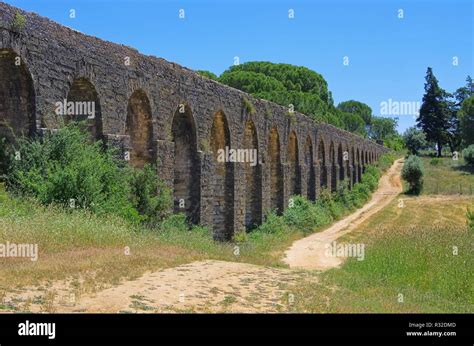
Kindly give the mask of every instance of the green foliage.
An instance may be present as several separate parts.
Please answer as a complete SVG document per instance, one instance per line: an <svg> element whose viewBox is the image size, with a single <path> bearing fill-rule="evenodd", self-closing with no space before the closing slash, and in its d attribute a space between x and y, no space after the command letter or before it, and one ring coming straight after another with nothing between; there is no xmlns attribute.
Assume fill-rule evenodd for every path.
<svg viewBox="0 0 474 346"><path fill-rule="evenodd" d="M124 163L116 159L115 151L108 149L104 150L101 142L90 143L89 136L82 123L72 123L53 134L47 134L44 138L30 139L19 139L17 149L21 155L21 160L12 160L6 180L8 189L15 194L35 197L41 203L45 205L53 204L60 205L68 209L86 209L97 214L113 214L118 215L134 223L143 222L154 223L164 216L166 209L170 202L169 192L163 186L156 174L154 169L147 167L142 171L126 168Z"/></svg>
<svg viewBox="0 0 474 346"><path fill-rule="evenodd" d="M155 226L168 215L172 205L172 192L156 174L156 170L152 165L147 165L142 169L130 169L129 174L130 195L134 208L140 213L143 222L150 226Z"/></svg>
<svg viewBox="0 0 474 346"><path fill-rule="evenodd" d="M205 70L197 70L196 72L201 75L210 79L218 81L218 76L215 74L209 71Z"/></svg>
<svg viewBox="0 0 474 346"><path fill-rule="evenodd" d="M291 227L294 227L306 233L311 231L315 228L328 224L332 221L330 217L324 211L321 205L315 204L312 203L305 198L300 196L292 196L293 202L293 206L285 210L283 217L285 224Z"/></svg>
<svg viewBox="0 0 474 346"><path fill-rule="evenodd" d="M340 118L343 125L342 126L344 129L350 132L360 134L358 135L365 136L366 134L366 125L363 119L359 114L346 112L342 111L338 111L339 118Z"/></svg>
<svg viewBox="0 0 474 346"><path fill-rule="evenodd" d="M279 216L274 212L270 212L267 216L266 221L251 233L250 237L257 237L261 234L281 234L296 231L307 234L319 229L342 217L346 213L355 208L361 207L369 198L371 194L377 187L381 172L391 165L394 159L394 154L388 154L381 157L379 162L382 162L382 166L367 166L365 172L362 176L361 181L353 186L352 190L349 190L347 181L340 184L337 191L333 193L326 189L322 191L315 202L308 201L306 198L298 195L291 197L293 202L291 206L284 211L283 215Z"/></svg>
<svg viewBox="0 0 474 346"><path fill-rule="evenodd" d="M462 139L465 144L468 145L474 144L474 95L473 95L463 101L461 108L458 114L459 119L459 123Z"/></svg>
<svg viewBox="0 0 474 346"><path fill-rule="evenodd" d="M467 222L468 227L471 232L474 232L474 211L470 208L468 207L466 212Z"/></svg>
<svg viewBox="0 0 474 346"><path fill-rule="evenodd" d="M242 100L243 105L245 110L246 110L247 114L255 114L256 111L254 106L251 102L250 100L249 100L245 97L243 97Z"/></svg>
<svg viewBox="0 0 474 346"><path fill-rule="evenodd" d="M363 121L366 126L370 125L372 121L372 109L367 105L361 102L352 100L348 100L350 101L345 101L338 104L337 108L343 112L354 114L358 115Z"/></svg>
<svg viewBox="0 0 474 346"><path fill-rule="evenodd" d="M369 135L371 139L378 140L385 140L385 139L398 136L397 129L398 120L393 118L377 117L372 117L370 125Z"/></svg>
<svg viewBox="0 0 474 346"><path fill-rule="evenodd" d="M323 77L315 72L303 67L284 64L276 64L268 62L249 62L244 64L233 66L223 72L219 79L220 82L251 94L256 97L271 101L286 107L290 104L294 105L296 111L306 114L311 117L316 121L322 121L337 124L339 119L334 116L334 108L332 104L332 98L327 88L327 84Z"/></svg>
<svg viewBox="0 0 474 346"><path fill-rule="evenodd" d="M402 178L408 182L409 186L408 193L413 194L418 194L421 192L423 185L423 176L424 172L423 165L419 157L414 155L410 155L405 161L404 165L402 169Z"/></svg>
<svg viewBox="0 0 474 346"><path fill-rule="evenodd" d="M24 15L17 11L15 14L11 23L11 28L14 30L19 31L23 30L26 24L26 18Z"/></svg>
<svg viewBox="0 0 474 346"><path fill-rule="evenodd" d="M438 81L434 75L432 70L429 66L425 79L425 92L417 121L417 126L422 129L426 136L426 139L437 144L438 152L438 156L441 156L443 146L448 142L449 136L451 109L447 99L449 94L438 86Z"/></svg>
<svg viewBox="0 0 474 346"><path fill-rule="evenodd" d="M288 64L278 64L267 62L249 62L247 63L233 66L226 71L221 76L222 79L227 73L239 71L251 72L263 75L269 77L278 82L288 91L293 91L313 94L319 96L321 100L327 103L329 99L329 96L327 88L327 83L321 75L303 66L296 66Z"/></svg>
<svg viewBox="0 0 474 346"><path fill-rule="evenodd" d="M425 134L420 130L416 129L416 127L410 127L405 131L403 135L403 139L407 148L413 155L418 155L419 151L426 147L427 144Z"/></svg>
<svg viewBox="0 0 474 346"><path fill-rule="evenodd" d="M396 158L396 154L392 152L389 152L380 156L376 164L377 166L380 170L382 172L386 171L392 165Z"/></svg>
<svg viewBox="0 0 474 346"><path fill-rule="evenodd" d="M434 166L438 166L438 165L442 164L442 160L439 158L433 158L430 160L430 164Z"/></svg>
<svg viewBox="0 0 474 346"><path fill-rule="evenodd" d="M403 150L405 147L405 143L403 139L403 137L398 134L394 135L392 135L385 138L384 141L384 146L388 148L398 152Z"/></svg>
<svg viewBox="0 0 474 346"><path fill-rule="evenodd" d="M464 159L468 165L474 165L474 143L463 150L462 154Z"/></svg>
<svg viewBox="0 0 474 346"><path fill-rule="evenodd" d="M248 93L254 95L258 93L271 92L273 91L278 92L286 92L285 88L283 84L277 80L264 74L251 71L247 71L237 70L232 69L227 71L226 71L219 77L219 81L225 84Z"/></svg>
<svg viewBox="0 0 474 346"><path fill-rule="evenodd" d="M6 138L0 138L0 178L5 174L7 173L7 170L10 164L10 159L12 154L11 152L11 148L7 145Z"/></svg>
<svg viewBox="0 0 474 346"><path fill-rule="evenodd" d="M264 222L252 233L264 233L268 234L275 233L282 233L286 231L287 230L287 226L283 218L277 215L275 211L270 211L266 216L265 222Z"/></svg>
<svg viewBox="0 0 474 346"><path fill-rule="evenodd" d="M243 64L232 66L221 74L218 80L222 83L251 94L255 97L271 101L286 107L292 104L295 110L309 116L316 122L328 123L351 132L366 136L368 127L372 118L372 111L368 105L355 101L342 102L337 109L334 105L332 95L328 89L326 80L319 74L305 67L286 64L278 64L267 62L248 62ZM389 125L395 120L390 119L382 124ZM375 131L391 132L385 129L381 130L377 127Z"/></svg>

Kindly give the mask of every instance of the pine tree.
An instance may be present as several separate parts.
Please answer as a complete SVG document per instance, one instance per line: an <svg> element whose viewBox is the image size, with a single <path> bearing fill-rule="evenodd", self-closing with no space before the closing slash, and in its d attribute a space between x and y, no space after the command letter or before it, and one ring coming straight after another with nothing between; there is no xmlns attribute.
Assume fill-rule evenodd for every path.
<svg viewBox="0 0 474 346"><path fill-rule="evenodd" d="M449 141L449 134L451 111L449 103L447 99L449 95L438 85L438 81L434 75L431 67L428 67L427 73L425 78L426 82L424 88L425 92L417 121L417 126L422 129L426 136L426 140L437 143L438 158L441 156L443 146Z"/></svg>

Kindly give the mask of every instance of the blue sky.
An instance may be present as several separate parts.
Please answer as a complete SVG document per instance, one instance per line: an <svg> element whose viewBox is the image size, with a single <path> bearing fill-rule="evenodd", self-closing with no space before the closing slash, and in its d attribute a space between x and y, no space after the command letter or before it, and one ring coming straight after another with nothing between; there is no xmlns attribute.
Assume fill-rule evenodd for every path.
<svg viewBox="0 0 474 346"><path fill-rule="evenodd" d="M143 53L158 56L193 69L204 69L219 74L234 63L234 57L238 56L241 62L261 60L302 65L321 73L327 81L336 103L354 98L371 106L375 115L379 115L383 101L420 102L423 94L424 78L427 67L431 66L442 87L450 92L465 84L467 74L473 75L473 0L413 0L409 1L373 0L352 1L266 0L170 0L166 1L152 0L8 0L7 3L41 15L90 35L134 47ZM414 124L414 116L408 114L399 116L399 132ZM179 9L185 9L185 19L179 19ZM294 9L294 19L287 18L289 9ZM76 18L69 18L70 9L76 10ZM346 55L349 59L349 65L345 66L342 61ZM453 57L458 57L458 66L453 65ZM399 9L403 10L403 19L399 18Z"/></svg>

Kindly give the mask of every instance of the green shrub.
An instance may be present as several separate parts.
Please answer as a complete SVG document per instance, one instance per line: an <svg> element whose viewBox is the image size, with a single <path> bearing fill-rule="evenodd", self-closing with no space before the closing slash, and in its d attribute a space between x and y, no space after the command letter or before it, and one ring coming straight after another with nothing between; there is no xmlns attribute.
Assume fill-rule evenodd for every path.
<svg viewBox="0 0 474 346"><path fill-rule="evenodd" d="M170 232L182 232L189 231L190 227L186 219L186 215L182 213L177 213L179 214L174 214L170 215L164 219L162 221L160 224L159 229L163 231Z"/></svg>
<svg viewBox="0 0 474 346"><path fill-rule="evenodd" d="M89 136L82 123L72 123L53 134L47 134L44 138L28 139L19 139L17 149L21 155L21 160L11 160L6 181L8 190L15 194L35 197L43 204L57 204L70 209L86 209L98 214L108 213L118 215L134 223L144 222L150 224L155 224L165 216L171 202L170 193L164 186L152 167L146 167L142 170L127 168L124 162L117 160L115 151L111 149L104 149L102 142L90 143Z"/></svg>
<svg viewBox="0 0 474 346"><path fill-rule="evenodd" d="M462 153L465 161L468 165L474 165L474 144L471 145L464 149Z"/></svg>
<svg viewBox="0 0 474 346"><path fill-rule="evenodd" d="M172 202L171 191L157 175L156 168L150 165L145 165L144 169L129 169L129 174L130 194L133 205L141 216L144 223L150 226L156 226L164 217L168 215L171 210Z"/></svg>
<svg viewBox="0 0 474 346"><path fill-rule="evenodd" d="M331 221L324 209L319 205L314 204L302 196L292 196L294 203L292 207L287 208L283 214L283 219L286 225L292 227L305 233L309 233L317 227L327 224Z"/></svg>
<svg viewBox="0 0 474 346"><path fill-rule="evenodd" d="M286 229L287 231L287 226L285 222L284 221L283 217L278 216L275 211L270 211L267 215L265 220L261 225L256 228L254 232L271 233L280 233L285 232Z"/></svg>
<svg viewBox="0 0 474 346"><path fill-rule="evenodd" d="M380 157L377 162L376 165L380 170L382 172L386 171L387 169L391 167L396 158L396 154L392 152L388 152L390 153L386 153L381 156Z"/></svg>
<svg viewBox="0 0 474 346"><path fill-rule="evenodd" d="M408 182L409 186L408 193L414 194L418 194L421 192L423 184L423 173L424 175L423 165L421 161L418 157L414 155L410 155L406 160L402 169L402 178Z"/></svg>
<svg viewBox="0 0 474 346"><path fill-rule="evenodd" d="M0 179L1 179L3 175L7 173L7 170L10 164L10 158L12 154L11 151L10 147L8 146L6 142L6 138L0 138Z"/></svg>
<svg viewBox="0 0 474 346"><path fill-rule="evenodd" d="M468 206L466 214L467 220L467 224L471 232L474 232L474 211L469 208Z"/></svg>
<svg viewBox="0 0 474 346"><path fill-rule="evenodd" d="M14 30L19 31L23 30L26 24L26 17L19 12L17 11L15 14L11 23L11 29Z"/></svg>
<svg viewBox="0 0 474 346"><path fill-rule="evenodd" d="M443 161L439 158L433 158L429 161L430 163L430 165L437 166L441 164L442 162Z"/></svg>

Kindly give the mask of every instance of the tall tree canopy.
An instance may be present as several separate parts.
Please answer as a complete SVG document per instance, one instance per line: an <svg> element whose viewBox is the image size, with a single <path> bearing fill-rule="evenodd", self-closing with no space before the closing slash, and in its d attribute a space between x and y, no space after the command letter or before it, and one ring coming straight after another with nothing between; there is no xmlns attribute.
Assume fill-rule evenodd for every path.
<svg viewBox="0 0 474 346"><path fill-rule="evenodd" d="M349 113L356 114L361 117L367 127L371 124L372 114L372 110L368 105L358 101L352 100L348 100L350 101L345 101L338 104L337 108L342 111L345 112Z"/></svg>
<svg viewBox="0 0 474 346"><path fill-rule="evenodd" d="M474 95L473 95L463 101L461 108L458 113L459 117L460 130L462 138L464 142L465 146L470 146L468 145L474 144Z"/></svg>
<svg viewBox="0 0 474 346"><path fill-rule="evenodd" d="M385 139L398 134L396 129L398 124L398 119L381 117L372 117L371 122L369 133L370 138L377 140L385 140Z"/></svg>
<svg viewBox="0 0 474 346"><path fill-rule="evenodd" d="M449 103L447 97L450 95L438 86L438 81L434 75L431 67L428 67L427 73L425 79L426 80L424 88L425 92L417 121L417 126L422 129L425 134L428 141L436 142L437 146L438 156L441 156L443 146L448 142L449 138L450 118L451 112Z"/></svg>
<svg viewBox="0 0 474 346"><path fill-rule="evenodd" d="M265 99L287 107L293 105L294 109L313 118L316 122L325 122L366 137L372 118L372 110L367 104L352 100L340 103L336 109L333 98L326 81L320 74L305 67L286 64L278 64L267 62L248 62L243 64L232 66L218 77L207 71L197 71L208 78L216 79L220 82L253 95L258 98Z"/></svg>

